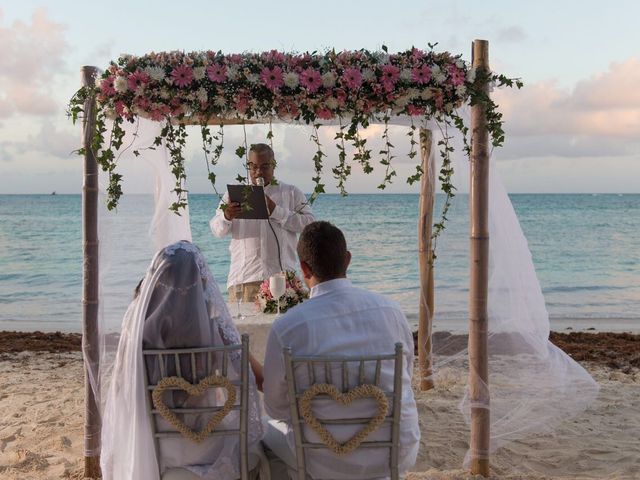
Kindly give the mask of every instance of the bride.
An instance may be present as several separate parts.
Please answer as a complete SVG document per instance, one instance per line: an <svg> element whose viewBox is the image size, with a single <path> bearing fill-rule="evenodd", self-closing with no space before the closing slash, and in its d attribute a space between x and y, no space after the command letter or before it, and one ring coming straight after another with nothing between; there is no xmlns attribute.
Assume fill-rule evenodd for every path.
<svg viewBox="0 0 640 480"><path fill-rule="evenodd" d="M239 461L239 441L236 435L210 437L198 444L183 438L160 438L158 448L160 458L156 458L150 418L146 405L146 393L143 367L146 368L151 382L156 382L159 376L154 365L144 364L142 350L231 345L240 343L240 337L213 277L199 248L187 241L180 241L162 249L155 256L135 296L124 316L121 335L103 417L101 466L104 480L122 480L133 479L160 480L159 470L165 473L181 469L184 474L174 478L212 479L217 478L233 479L240 478ZM249 403L249 468L255 475L261 454L260 443L262 432L259 401L254 373L250 372ZM166 395L173 407L197 406L197 401L181 391ZM240 376L240 350L235 355L231 354L228 369L228 377ZM238 411L231 411L217 428L238 428ZM192 414L185 422L195 429L201 429L208 419ZM156 421L158 431L167 430L168 424L160 419ZM176 365L167 363L168 376ZM255 371L256 376L261 380L261 371Z"/></svg>

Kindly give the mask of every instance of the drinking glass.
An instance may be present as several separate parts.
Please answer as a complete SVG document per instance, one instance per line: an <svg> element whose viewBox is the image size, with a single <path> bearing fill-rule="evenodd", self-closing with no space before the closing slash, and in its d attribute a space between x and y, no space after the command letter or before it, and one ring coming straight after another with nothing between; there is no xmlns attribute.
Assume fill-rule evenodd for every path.
<svg viewBox="0 0 640 480"><path fill-rule="evenodd" d="M241 302L243 298L244 289L242 284L238 284L233 286L237 304L237 313L236 318L239 319L243 319L246 318L242 315L240 307Z"/></svg>
<svg viewBox="0 0 640 480"><path fill-rule="evenodd" d="M284 273L278 273L270 277L269 281L269 285L270 291L273 297L277 299L277 314L280 315L280 298L285 294L286 290L286 281Z"/></svg>

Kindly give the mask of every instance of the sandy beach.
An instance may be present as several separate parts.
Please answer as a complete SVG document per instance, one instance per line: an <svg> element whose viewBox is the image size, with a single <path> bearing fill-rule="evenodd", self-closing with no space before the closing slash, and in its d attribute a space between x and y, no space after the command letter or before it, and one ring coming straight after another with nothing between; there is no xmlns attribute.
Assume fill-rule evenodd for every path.
<svg viewBox="0 0 640 480"><path fill-rule="evenodd" d="M497 451L491 461L494 479L640 479L640 359L640 335L576 332L568 334L552 333L552 340L584 365L601 386L597 400L579 417L565 422L552 434L536 435ZM31 479L82 478L83 452L83 376L79 334L33 334L0 332L0 479ZM458 410L458 401L465 387L467 371L451 368L439 371L439 382L433 391L416 393L421 422L422 444L418 461L408 479L452 480L473 478L462 469L462 462L468 446L468 428ZM260 356L265 331L258 327L245 327L252 335L255 353Z"/></svg>

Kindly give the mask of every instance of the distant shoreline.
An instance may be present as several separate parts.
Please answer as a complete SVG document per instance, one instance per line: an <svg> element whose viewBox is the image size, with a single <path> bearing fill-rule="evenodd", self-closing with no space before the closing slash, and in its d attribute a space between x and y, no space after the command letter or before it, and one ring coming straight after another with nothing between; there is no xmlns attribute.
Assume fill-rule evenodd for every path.
<svg viewBox="0 0 640 480"><path fill-rule="evenodd" d="M551 332L549 340L579 362L590 362L609 367L613 369L625 371L631 368L640 368L640 335L628 333L604 332L573 332L569 333ZM82 335L78 333L0 331L0 360L18 353L29 351L34 352L62 353L80 351L82 346ZM444 355L451 355L466 349L467 334L454 334L447 332L435 332L434 337L434 352Z"/></svg>
<svg viewBox="0 0 640 480"><path fill-rule="evenodd" d="M506 192L510 195L640 195L640 192ZM404 192L375 191L371 192L349 192L348 195L419 195L419 192ZM54 195L67 196L71 195L80 196L82 192L72 193L60 193L56 191L55 195L51 192L45 193L0 193L0 196L5 195L20 196L47 196ZM145 193L129 193L125 192L124 196L153 196L153 192ZM197 196L202 195L215 195L215 192L205 192L193 193L191 192L188 194ZM328 195L341 196L338 191L333 193L325 193L322 195ZM468 192L459 192L458 195L468 195ZM437 192L436 195L446 195L441 192ZM311 195L311 191L304 194Z"/></svg>
<svg viewBox="0 0 640 480"><path fill-rule="evenodd" d="M598 333L602 332L619 333L640 334L640 318L621 318L615 317L609 318L573 317L569 318L561 317L550 317L551 331L562 333L579 332ZM76 323L67 322L58 326L55 321L47 322L30 322L14 320L0 321L0 331L15 331L24 333L37 332L62 332L66 334L80 334L82 327L80 321ZM434 322L433 330L455 334L465 334L468 330L468 320L464 318L445 318ZM417 328L418 313L408 313L407 318L410 325Z"/></svg>

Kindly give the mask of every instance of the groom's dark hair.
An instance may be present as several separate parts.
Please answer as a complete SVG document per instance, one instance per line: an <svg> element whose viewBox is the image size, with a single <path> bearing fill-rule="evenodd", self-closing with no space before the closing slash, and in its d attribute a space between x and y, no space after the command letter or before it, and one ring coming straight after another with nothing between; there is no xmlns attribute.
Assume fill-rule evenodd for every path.
<svg viewBox="0 0 640 480"><path fill-rule="evenodd" d="M316 221L306 226L302 232L297 245L297 252L300 260L308 265L314 275L321 281L325 281L346 276L346 272L348 265L347 247L345 238L341 230L329 222L323 221Z"/></svg>

